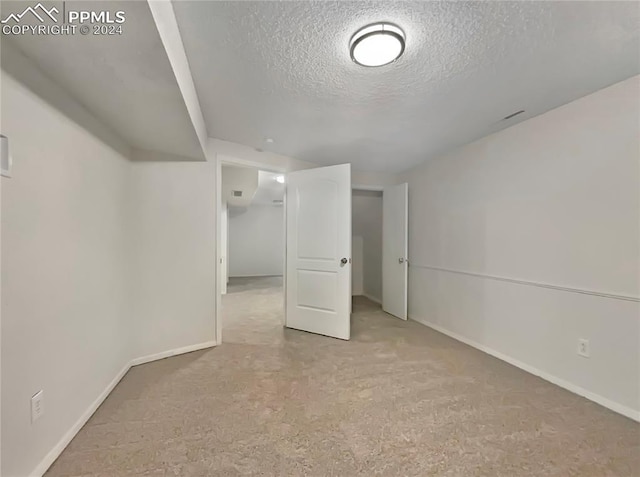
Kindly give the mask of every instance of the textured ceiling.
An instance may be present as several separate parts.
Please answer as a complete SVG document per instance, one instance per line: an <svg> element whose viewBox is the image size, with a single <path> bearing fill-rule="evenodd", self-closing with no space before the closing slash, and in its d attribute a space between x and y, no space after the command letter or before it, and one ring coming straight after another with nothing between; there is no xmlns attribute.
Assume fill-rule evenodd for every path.
<svg viewBox="0 0 640 477"><path fill-rule="evenodd" d="M83 35L56 36L28 35L14 36L9 41L26 56L33 60L44 73L66 89L77 100L130 145L140 149L172 154L169 159L183 158L203 160L204 156L168 58L146 1L67 1L66 8L95 11L124 11L126 16L122 35L105 36ZM3 17L12 12L22 12L28 3L21 1L9 2L2 0L1 11ZM62 1L54 2L42 2L49 8L54 6L63 11ZM3 35L2 42L10 38Z"/></svg>
<svg viewBox="0 0 640 477"><path fill-rule="evenodd" d="M240 143L321 164L351 162L356 169L378 171L401 171L447 150L546 111L640 72L639 34L640 16L637 2L262 2L245 1L223 2L174 1L174 8L210 136ZM360 27L375 21L389 21L400 25L407 34L406 53L396 62L383 68L369 69L355 65L348 56L349 37ZM507 122L500 119L523 108L526 112ZM273 144L265 143L267 137L275 139Z"/></svg>

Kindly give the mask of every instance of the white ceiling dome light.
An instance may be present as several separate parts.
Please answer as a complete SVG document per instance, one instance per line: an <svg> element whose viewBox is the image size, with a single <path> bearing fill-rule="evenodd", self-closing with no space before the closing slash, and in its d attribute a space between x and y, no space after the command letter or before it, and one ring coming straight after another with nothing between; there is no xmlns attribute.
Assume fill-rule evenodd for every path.
<svg viewBox="0 0 640 477"><path fill-rule="evenodd" d="M405 35L402 29L395 25L389 23L379 22L362 28L355 33L350 41L350 53L353 61L363 66L372 67L377 67L389 64L396 60L403 54L405 47Z"/></svg>

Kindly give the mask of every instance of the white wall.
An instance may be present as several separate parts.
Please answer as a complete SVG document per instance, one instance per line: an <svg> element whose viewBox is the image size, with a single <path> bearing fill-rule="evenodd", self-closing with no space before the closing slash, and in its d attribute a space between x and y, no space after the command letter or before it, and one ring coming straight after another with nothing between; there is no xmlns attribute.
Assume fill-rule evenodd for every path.
<svg viewBox="0 0 640 477"><path fill-rule="evenodd" d="M284 254L284 207L254 204L246 208L229 207L229 219L228 223L229 233L229 277L260 276L278 276L283 274Z"/></svg>
<svg viewBox="0 0 640 477"><path fill-rule="evenodd" d="M128 147L59 86L43 75L31 62L8 44L2 46L2 133L9 137L14 161L13 178L2 178L2 328L1 332L2 396L2 476L9 477L42 474L131 364L178 351L212 345L215 335L215 163L130 163ZM30 421L30 397L43 388L45 415L32 425Z"/></svg>
<svg viewBox="0 0 640 477"><path fill-rule="evenodd" d="M490 351L628 415L640 417L639 292L639 225L640 77L635 77L468 145L408 172L410 203L410 316ZM590 339L591 359L583 358L576 353L579 338Z"/></svg>
<svg viewBox="0 0 640 477"><path fill-rule="evenodd" d="M381 301L382 295L382 192L354 190L352 196L352 235L362 237L363 241L363 294L377 301Z"/></svg>
<svg viewBox="0 0 640 477"><path fill-rule="evenodd" d="M212 343L215 339L215 287L216 283L215 210L215 162L173 163L132 163L132 189L130 234L132 246L131 269L131 313L136 322L136 356L146 356L172 349L199 344Z"/></svg>
<svg viewBox="0 0 640 477"><path fill-rule="evenodd" d="M62 438L131 359L130 319L127 308L127 283L123 280L128 255L124 224L128 206L128 178L130 162L50 106L3 71L2 80L2 132L9 137L14 161L13 178L2 180L2 435L2 476L28 476ZM30 421L30 397L43 389L45 415L33 425Z"/></svg>

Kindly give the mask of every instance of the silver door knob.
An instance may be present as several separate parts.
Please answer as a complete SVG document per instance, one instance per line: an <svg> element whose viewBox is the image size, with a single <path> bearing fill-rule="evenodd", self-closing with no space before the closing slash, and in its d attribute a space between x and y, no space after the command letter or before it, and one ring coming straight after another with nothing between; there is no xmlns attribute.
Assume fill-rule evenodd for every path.
<svg viewBox="0 0 640 477"><path fill-rule="evenodd" d="M344 265L348 263L348 259L346 258L342 258L341 260L341 264Z"/></svg>
<svg viewBox="0 0 640 477"><path fill-rule="evenodd" d="M399 258L398 260L399 264L405 263L404 262L404 258Z"/></svg>

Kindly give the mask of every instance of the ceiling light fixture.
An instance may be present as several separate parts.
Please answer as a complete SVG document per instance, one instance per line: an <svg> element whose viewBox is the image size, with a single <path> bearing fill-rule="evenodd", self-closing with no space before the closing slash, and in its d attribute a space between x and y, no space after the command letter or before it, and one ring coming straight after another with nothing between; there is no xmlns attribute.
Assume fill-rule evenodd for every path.
<svg viewBox="0 0 640 477"><path fill-rule="evenodd" d="M282 175L278 175L280 176L276 176L276 179L275 177L276 182L281 183L279 184L284 184L285 180L284 176Z"/></svg>
<svg viewBox="0 0 640 477"><path fill-rule="evenodd" d="M393 24L380 22L365 27L357 31L353 36L350 41L349 47L352 60L360 65L370 67L379 67L393 62L399 58L403 53L405 49L405 35L402 29Z"/></svg>

